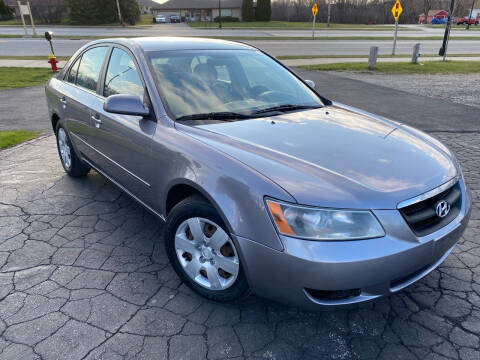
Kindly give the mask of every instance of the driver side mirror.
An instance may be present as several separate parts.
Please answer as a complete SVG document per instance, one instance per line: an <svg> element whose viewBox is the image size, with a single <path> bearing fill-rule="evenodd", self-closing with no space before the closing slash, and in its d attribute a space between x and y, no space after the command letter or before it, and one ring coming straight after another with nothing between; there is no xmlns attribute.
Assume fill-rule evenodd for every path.
<svg viewBox="0 0 480 360"><path fill-rule="evenodd" d="M315 82L311 80L304 80L305 82L310 88L315 89Z"/></svg>
<svg viewBox="0 0 480 360"><path fill-rule="evenodd" d="M105 101L103 107L106 112L117 114L127 115L140 116L144 117L150 115L150 110L146 107L138 96L125 94L110 95Z"/></svg>

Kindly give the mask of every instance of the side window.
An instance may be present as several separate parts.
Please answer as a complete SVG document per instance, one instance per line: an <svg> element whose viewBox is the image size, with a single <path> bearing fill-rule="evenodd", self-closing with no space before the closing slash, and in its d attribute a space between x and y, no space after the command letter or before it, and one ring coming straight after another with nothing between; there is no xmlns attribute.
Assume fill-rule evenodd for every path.
<svg viewBox="0 0 480 360"><path fill-rule="evenodd" d="M89 90L96 91L100 73L107 50L107 47L97 47L92 49L85 52L82 57L80 63L78 71L76 84Z"/></svg>
<svg viewBox="0 0 480 360"><path fill-rule="evenodd" d="M67 81L71 83L75 83L77 77L78 69L80 63L81 57L79 57L75 62L70 69L70 71L67 78Z"/></svg>
<svg viewBox="0 0 480 360"><path fill-rule="evenodd" d="M134 62L128 53L118 48L114 48L108 65L103 94L106 97L116 94L126 94L135 95L143 100L144 96L144 87Z"/></svg>

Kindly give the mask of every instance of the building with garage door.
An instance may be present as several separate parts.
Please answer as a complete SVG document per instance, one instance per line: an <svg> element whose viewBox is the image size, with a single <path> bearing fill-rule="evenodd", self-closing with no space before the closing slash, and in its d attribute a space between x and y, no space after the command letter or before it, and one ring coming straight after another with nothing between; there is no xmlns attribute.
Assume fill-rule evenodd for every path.
<svg viewBox="0 0 480 360"><path fill-rule="evenodd" d="M165 15L167 18L172 15L176 15L181 17L183 21L214 21L219 15L219 0L171 0L159 5L152 9L155 14ZM241 21L242 18L241 13L242 0L221 0L221 16L235 18Z"/></svg>

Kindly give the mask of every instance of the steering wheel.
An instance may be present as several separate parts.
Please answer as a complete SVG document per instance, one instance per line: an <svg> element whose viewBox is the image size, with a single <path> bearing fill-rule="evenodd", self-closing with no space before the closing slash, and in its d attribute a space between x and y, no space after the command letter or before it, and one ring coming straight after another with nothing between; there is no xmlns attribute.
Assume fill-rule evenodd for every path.
<svg viewBox="0 0 480 360"><path fill-rule="evenodd" d="M231 96L231 92L230 87L227 83L220 81L215 81L211 86L212 91L214 92L217 97L223 101L227 101L230 100Z"/></svg>
<svg viewBox="0 0 480 360"><path fill-rule="evenodd" d="M271 90L267 91L265 91L259 94L258 97L260 100L274 102L293 102L297 99L295 97L287 93L279 91Z"/></svg>

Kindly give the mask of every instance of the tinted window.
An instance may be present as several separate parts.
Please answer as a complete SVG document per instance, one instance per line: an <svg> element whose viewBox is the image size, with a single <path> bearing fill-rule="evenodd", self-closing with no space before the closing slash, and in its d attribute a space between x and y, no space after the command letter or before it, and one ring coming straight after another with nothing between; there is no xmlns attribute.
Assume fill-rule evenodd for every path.
<svg viewBox="0 0 480 360"><path fill-rule="evenodd" d="M80 62L81 57L79 57L76 61L71 68L69 73L67 79L68 82L75 83L77 77L78 69Z"/></svg>
<svg viewBox="0 0 480 360"><path fill-rule="evenodd" d="M94 91L96 91L97 86L99 78L105 55L107 51L107 47L97 47L92 49L85 52L82 57L79 68L77 78L76 84L87 89Z"/></svg>
<svg viewBox="0 0 480 360"><path fill-rule="evenodd" d="M109 63L105 80L104 95L107 97L116 94L126 94L135 95L143 100L144 94L144 87L134 62L130 56L124 51L114 47Z"/></svg>

